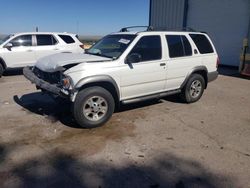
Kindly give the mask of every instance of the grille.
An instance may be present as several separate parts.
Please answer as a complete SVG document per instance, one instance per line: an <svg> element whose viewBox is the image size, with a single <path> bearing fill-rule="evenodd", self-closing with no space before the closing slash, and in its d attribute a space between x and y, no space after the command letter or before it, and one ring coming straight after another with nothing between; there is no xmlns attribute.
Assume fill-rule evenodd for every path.
<svg viewBox="0 0 250 188"><path fill-rule="evenodd" d="M53 84L60 85L61 83L61 72L57 71L58 72L48 73L50 72L45 72L41 70L36 67L34 67L33 71L36 76L41 79L51 84Z"/></svg>

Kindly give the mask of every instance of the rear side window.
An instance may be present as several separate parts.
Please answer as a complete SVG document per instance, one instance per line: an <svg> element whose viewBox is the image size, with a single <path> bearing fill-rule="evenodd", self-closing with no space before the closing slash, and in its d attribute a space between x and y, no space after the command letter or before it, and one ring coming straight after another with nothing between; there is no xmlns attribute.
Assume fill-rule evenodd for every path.
<svg viewBox="0 0 250 188"><path fill-rule="evenodd" d="M130 53L130 54L135 53L137 53L141 55L142 59L141 61L148 61L157 60L161 59L162 55L161 41L160 36L144 36L139 40Z"/></svg>
<svg viewBox="0 0 250 188"><path fill-rule="evenodd" d="M73 38L71 36L67 35L59 35L59 36L65 43L70 44L75 42Z"/></svg>
<svg viewBox="0 0 250 188"><path fill-rule="evenodd" d="M11 44L12 42L13 47L24 46L32 46L32 36L30 35L21 35L23 36L19 36L10 41Z"/></svg>
<svg viewBox="0 0 250 188"><path fill-rule="evenodd" d="M191 56L192 54L192 49L190 44L186 36L178 35L167 35L166 38L168 44L169 50L169 56L172 58L188 56Z"/></svg>
<svg viewBox="0 0 250 188"><path fill-rule="evenodd" d="M55 45L57 42L53 35L36 35L37 41L37 46L51 45Z"/></svg>
<svg viewBox="0 0 250 188"><path fill-rule="evenodd" d="M198 49L201 54L211 53L215 52L214 51L211 44L210 43L208 39L205 35L199 34L190 34L191 39L192 38Z"/></svg>

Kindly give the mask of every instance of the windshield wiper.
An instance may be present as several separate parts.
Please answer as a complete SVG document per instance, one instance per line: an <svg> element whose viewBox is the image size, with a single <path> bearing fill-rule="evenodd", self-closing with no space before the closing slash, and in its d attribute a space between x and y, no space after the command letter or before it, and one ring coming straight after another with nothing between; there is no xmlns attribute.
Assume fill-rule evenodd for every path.
<svg viewBox="0 0 250 188"><path fill-rule="evenodd" d="M92 53L88 51L85 51L86 54L94 55L102 57L112 58L114 58L103 54L97 53Z"/></svg>

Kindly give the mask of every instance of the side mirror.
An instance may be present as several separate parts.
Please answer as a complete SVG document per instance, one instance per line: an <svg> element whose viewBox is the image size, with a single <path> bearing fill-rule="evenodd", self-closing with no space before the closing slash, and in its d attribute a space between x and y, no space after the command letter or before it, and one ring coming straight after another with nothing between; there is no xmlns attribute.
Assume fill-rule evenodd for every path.
<svg viewBox="0 0 250 188"><path fill-rule="evenodd" d="M136 63L140 62L142 58L140 54L136 53L133 53L129 55L126 59L125 63L128 64Z"/></svg>
<svg viewBox="0 0 250 188"><path fill-rule="evenodd" d="M13 44L11 43L7 43L4 47L8 49L8 50L12 50L11 49L13 46Z"/></svg>

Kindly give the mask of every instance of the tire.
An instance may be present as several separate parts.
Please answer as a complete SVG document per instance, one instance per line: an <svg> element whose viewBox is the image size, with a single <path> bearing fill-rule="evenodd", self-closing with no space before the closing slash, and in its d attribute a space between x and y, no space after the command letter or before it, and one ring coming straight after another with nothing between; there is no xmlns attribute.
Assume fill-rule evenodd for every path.
<svg viewBox="0 0 250 188"><path fill-rule="evenodd" d="M72 110L73 110L73 115L75 119L80 126L84 128L93 128L101 126L107 122L111 117L114 111L115 105L114 99L110 92L105 89L101 87L91 87L84 89L77 94Z"/></svg>
<svg viewBox="0 0 250 188"><path fill-rule="evenodd" d="M182 91L181 96L182 100L187 103L192 103L198 101L201 97L204 91L205 85L205 81L203 76L199 74L192 74L188 81L184 87Z"/></svg>
<svg viewBox="0 0 250 188"><path fill-rule="evenodd" d="M3 68L2 64L0 64L0 77L2 77L4 70L4 66Z"/></svg>

